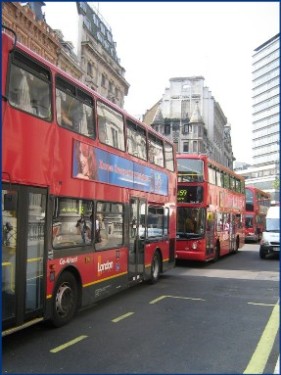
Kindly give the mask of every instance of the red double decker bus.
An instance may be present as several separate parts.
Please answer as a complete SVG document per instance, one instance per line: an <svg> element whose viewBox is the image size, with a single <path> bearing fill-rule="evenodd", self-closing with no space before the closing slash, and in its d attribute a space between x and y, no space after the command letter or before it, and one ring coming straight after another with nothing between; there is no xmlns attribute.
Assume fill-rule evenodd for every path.
<svg viewBox="0 0 281 375"><path fill-rule="evenodd" d="M271 194L261 190L254 186L245 186L246 196L246 202L245 225L245 240L247 241L260 242L262 235L262 233L265 229L266 219L266 215L271 203Z"/></svg>
<svg viewBox="0 0 281 375"><path fill-rule="evenodd" d="M176 258L181 259L206 262L207 261L215 260L224 255L237 251L244 243L245 199L245 195L244 178L238 175L229 169L211 160L205 155L177 154L178 178L177 221Z"/></svg>
<svg viewBox="0 0 281 375"><path fill-rule="evenodd" d="M3 128L2 153L2 336L42 320L49 320L56 326L61 326L69 322L80 308L92 304L121 290L142 281L157 282L159 274L173 267L175 262L176 214L176 164L174 148L168 140L129 115L121 109L16 41L14 37L4 31L2 38L2 120Z"/></svg>

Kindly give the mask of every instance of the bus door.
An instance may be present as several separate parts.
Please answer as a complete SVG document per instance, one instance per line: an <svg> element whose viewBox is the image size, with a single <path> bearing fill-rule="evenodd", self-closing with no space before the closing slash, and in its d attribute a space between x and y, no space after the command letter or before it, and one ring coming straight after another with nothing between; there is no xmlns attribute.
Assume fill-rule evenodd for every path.
<svg viewBox="0 0 281 375"><path fill-rule="evenodd" d="M236 243L237 227L237 218L235 214L230 214L230 234L229 232L230 238L230 251L236 251Z"/></svg>
<svg viewBox="0 0 281 375"><path fill-rule="evenodd" d="M145 235L146 205L146 201L143 199L135 198L131 198L130 203L130 217L129 240L129 279L134 280L144 274L144 255Z"/></svg>
<svg viewBox="0 0 281 375"><path fill-rule="evenodd" d="M3 183L2 188L2 322L2 326L3 330L13 327L21 326L31 320L43 317L44 289L44 268L45 261L44 257L45 241L45 229L47 190L23 186L15 186Z"/></svg>
<svg viewBox="0 0 281 375"><path fill-rule="evenodd" d="M206 226L205 231L206 229L206 255L209 256L213 254L215 249L214 250L215 236L215 227L216 223L215 218L215 212L209 211L207 211L207 215Z"/></svg>

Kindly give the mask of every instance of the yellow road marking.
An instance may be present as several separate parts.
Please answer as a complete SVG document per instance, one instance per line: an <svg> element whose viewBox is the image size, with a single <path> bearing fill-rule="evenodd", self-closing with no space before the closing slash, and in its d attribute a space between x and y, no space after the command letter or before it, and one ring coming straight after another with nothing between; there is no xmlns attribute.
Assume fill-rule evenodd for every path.
<svg viewBox="0 0 281 375"><path fill-rule="evenodd" d="M55 348L50 350L51 353L56 353L69 347L75 344L88 337L89 336L83 335L81 336L80 336L66 343Z"/></svg>
<svg viewBox="0 0 281 375"><path fill-rule="evenodd" d="M161 296L149 302L150 304L154 304L166 298L168 298L168 296L166 295L162 295L164 296Z"/></svg>
<svg viewBox="0 0 281 375"><path fill-rule="evenodd" d="M116 323L134 314L134 312L129 312L112 320L112 322Z"/></svg>
<svg viewBox="0 0 281 375"><path fill-rule="evenodd" d="M243 374L263 374L263 372L272 349L279 327L279 302L274 306L273 310L261 337L248 365Z"/></svg>
<svg viewBox="0 0 281 375"><path fill-rule="evenodd" d="M187 297L177 296L168 295L164 295L162 296L161 296L149 302L149 304L154 304L166 298L181 299L187 300L200 301L205 301L204 299L198 298Z"/></svg>
<svg viewBox="0 0 281 375"><path fill-rule="evenodd" d="M249 305L262 306L269 307L273 307L276 305L274 304L268 304L262 303L248 302Z"/></svg>

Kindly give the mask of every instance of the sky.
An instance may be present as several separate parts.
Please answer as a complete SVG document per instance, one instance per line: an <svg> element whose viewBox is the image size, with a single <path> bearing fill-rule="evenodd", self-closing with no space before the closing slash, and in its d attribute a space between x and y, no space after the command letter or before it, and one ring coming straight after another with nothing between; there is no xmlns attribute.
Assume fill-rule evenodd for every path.
<svg viewBox="0 0 281 375"><path fill-rule="evenodd" d="M252 163L252 58L255 49L275 35L279 33L279 2L262 1L254 2L177 2L171 1L161 2L133 2L103 1L101 2L88 2L96 9L111 28L121 66L125 69L125 79L130 85L128 94L125 98L124 109L132 115L139 118L158 101L162 98L171 78L178 77L203 76L205 85L209 88L214 98L219 104L230 125L233 151L235 160ZM61 30L66 41L72 41L75 47L77 43L78 17L75 2L53 2L45 1L45 5L42 9L45 14L47 24L52 28Z"/></svg>

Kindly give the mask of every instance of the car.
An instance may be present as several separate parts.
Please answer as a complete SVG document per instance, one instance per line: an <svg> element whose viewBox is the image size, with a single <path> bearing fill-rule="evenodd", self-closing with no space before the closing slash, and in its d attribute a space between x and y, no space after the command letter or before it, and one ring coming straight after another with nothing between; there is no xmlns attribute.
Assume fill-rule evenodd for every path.
<svg viewBox="0 0 281 375"><path fill-rule="evenodd" d="M280 251L280 206L271 206L268 210L266 217L266 230L262 233L262 237L260 243L259 254L261 259L265 259L269 255L277 254L279 257Z"/></svg>

